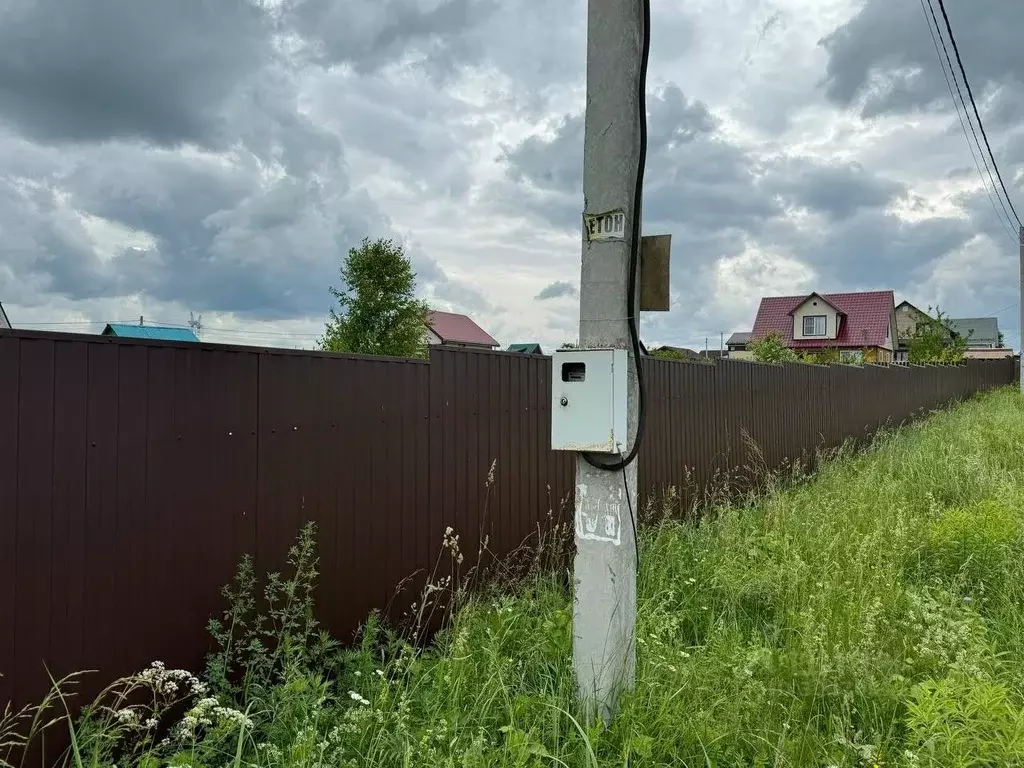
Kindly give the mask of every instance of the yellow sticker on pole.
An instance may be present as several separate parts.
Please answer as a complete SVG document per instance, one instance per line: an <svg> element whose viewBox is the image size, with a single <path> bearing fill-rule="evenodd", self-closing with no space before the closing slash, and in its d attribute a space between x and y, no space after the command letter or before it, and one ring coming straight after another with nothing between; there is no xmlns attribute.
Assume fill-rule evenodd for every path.
<svg viewBox="0 0 1024 768"><path fill-rule="evenodd" d="M584 213L584 233L588 241L607 240L625 240L626 218L625 213L620 209L597 214L590 214Z"/></svg>

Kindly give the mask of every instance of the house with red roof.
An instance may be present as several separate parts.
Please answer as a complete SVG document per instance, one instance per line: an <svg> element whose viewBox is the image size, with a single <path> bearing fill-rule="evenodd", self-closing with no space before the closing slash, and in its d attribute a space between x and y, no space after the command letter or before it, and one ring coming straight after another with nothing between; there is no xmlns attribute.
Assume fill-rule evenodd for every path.
<svg viewBox="0 0 1024 768"><path fill-rule="evenodd" d="M466 315L430 310L428 314L428 322L427 341L428 345L441 345L467 348L484 349L495 349L499 347L498 342Z"/></svg>
<svg viewBox="0 0 1024 768"><path fill-rule="evenodd" d="M804 296L766 297L761 301L751 335L751 343L763 339L770 333L778 333L787 347L799 354L838 348L842 360L853 361L867 358L879 363L892 361L893 357L896 320L893 291L868 292L819 294L815 292Z"/></svg>

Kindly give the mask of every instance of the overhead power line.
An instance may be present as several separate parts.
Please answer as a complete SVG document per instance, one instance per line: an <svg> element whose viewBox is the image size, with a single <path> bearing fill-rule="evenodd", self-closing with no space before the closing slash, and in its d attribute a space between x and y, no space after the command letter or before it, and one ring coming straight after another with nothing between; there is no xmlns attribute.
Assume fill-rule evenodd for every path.
<svg viewBox="0 0 1024 768"><path fill-rule="evenodd" d="M983 125L958 47L945 6L944 0L938 0L940 9L944 20L948 35L952 44L962 78L967 90L969 99L983 139L1001 188L1012 213L1019 226L1024 227L1023 223L1018 215L1009 196L990 145L988 137Z"/></svg>
<svg viewBox="0 0 1024 768"><path fill-rule="evenodd" d="M1007 310L1017 306L1018 302L1016 301L1004 307L989 315L989 317L995 317Z"/></svg>
<svg viewBox="0 0 1024 768"><path fill-rule="evenodd" d="M228 328L212 327L204 323L202 329L204 333L221 334L239 334L252 336L271 337L294 337L317 338L322 335L321 333L277 331L270 331L256 330L249 328ZM187 324L175 323L165 323L157 321L151 321L156 325L174 328L187 329L191 327Z"/></svg>
<svg viewBox="0 0 1024 768"><path fill-rule="evenodd" d="M996 185L973 124L970 119L965 100L954 70L931 0L927 0L927 10L924 0L919 0L948 90L959 120L962 132L970 150L975 166L1000 225L1013 242L1017 240L1012 230L1013 224L1005 204L999 195ZM975 151L976 144L992 186L991 191L979 164L978 155ZM952 90L955 82L960 103L963 107L963 115L957 101L957 97ZM997 198L1003 211L1002 217L996 207ZM969 125L973 138L973 142L966 132ZM950 82L950 74L953 78L953 83ZM963 120L966 114L968 123ZM942 61L945 53L945 65ZM947 63L949 70L947 74Z"/></svg>

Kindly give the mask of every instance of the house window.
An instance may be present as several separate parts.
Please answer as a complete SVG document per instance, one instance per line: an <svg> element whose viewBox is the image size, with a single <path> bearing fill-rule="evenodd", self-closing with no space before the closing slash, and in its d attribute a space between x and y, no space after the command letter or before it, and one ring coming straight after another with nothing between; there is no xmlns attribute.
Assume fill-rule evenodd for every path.
<svg viewBox="0 0 1024 768"><path fill-rule="evenodd" d="M826 316L822 315L812 316L808 315L803 317L803 336L826 336Z"/></svg>

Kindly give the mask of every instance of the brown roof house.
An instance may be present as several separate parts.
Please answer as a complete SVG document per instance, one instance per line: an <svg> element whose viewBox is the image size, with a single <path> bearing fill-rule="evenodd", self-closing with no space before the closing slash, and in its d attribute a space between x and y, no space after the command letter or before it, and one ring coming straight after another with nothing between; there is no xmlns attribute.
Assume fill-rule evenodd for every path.
<svg viewBox="0 0 1024 768"><path fill-rule="evenodd" d="M499 347L499 343L466 315L430 310L428 314L428 324L427 341L428 345L440 345L456 347L493 350Z"/></svg>
<svg viewBox="0 0 1024 768"><path fill-rule="evenodd" d="M837 348L843 360L854 361L863 358L866 351L875 362L891 362L894 350L895 312L893 291L872 292L823 294L813 293L801 296L767 297L762 299L750 338L751 342L759 341L771 333L778 333L787 347L799 354Z"/></svg>

